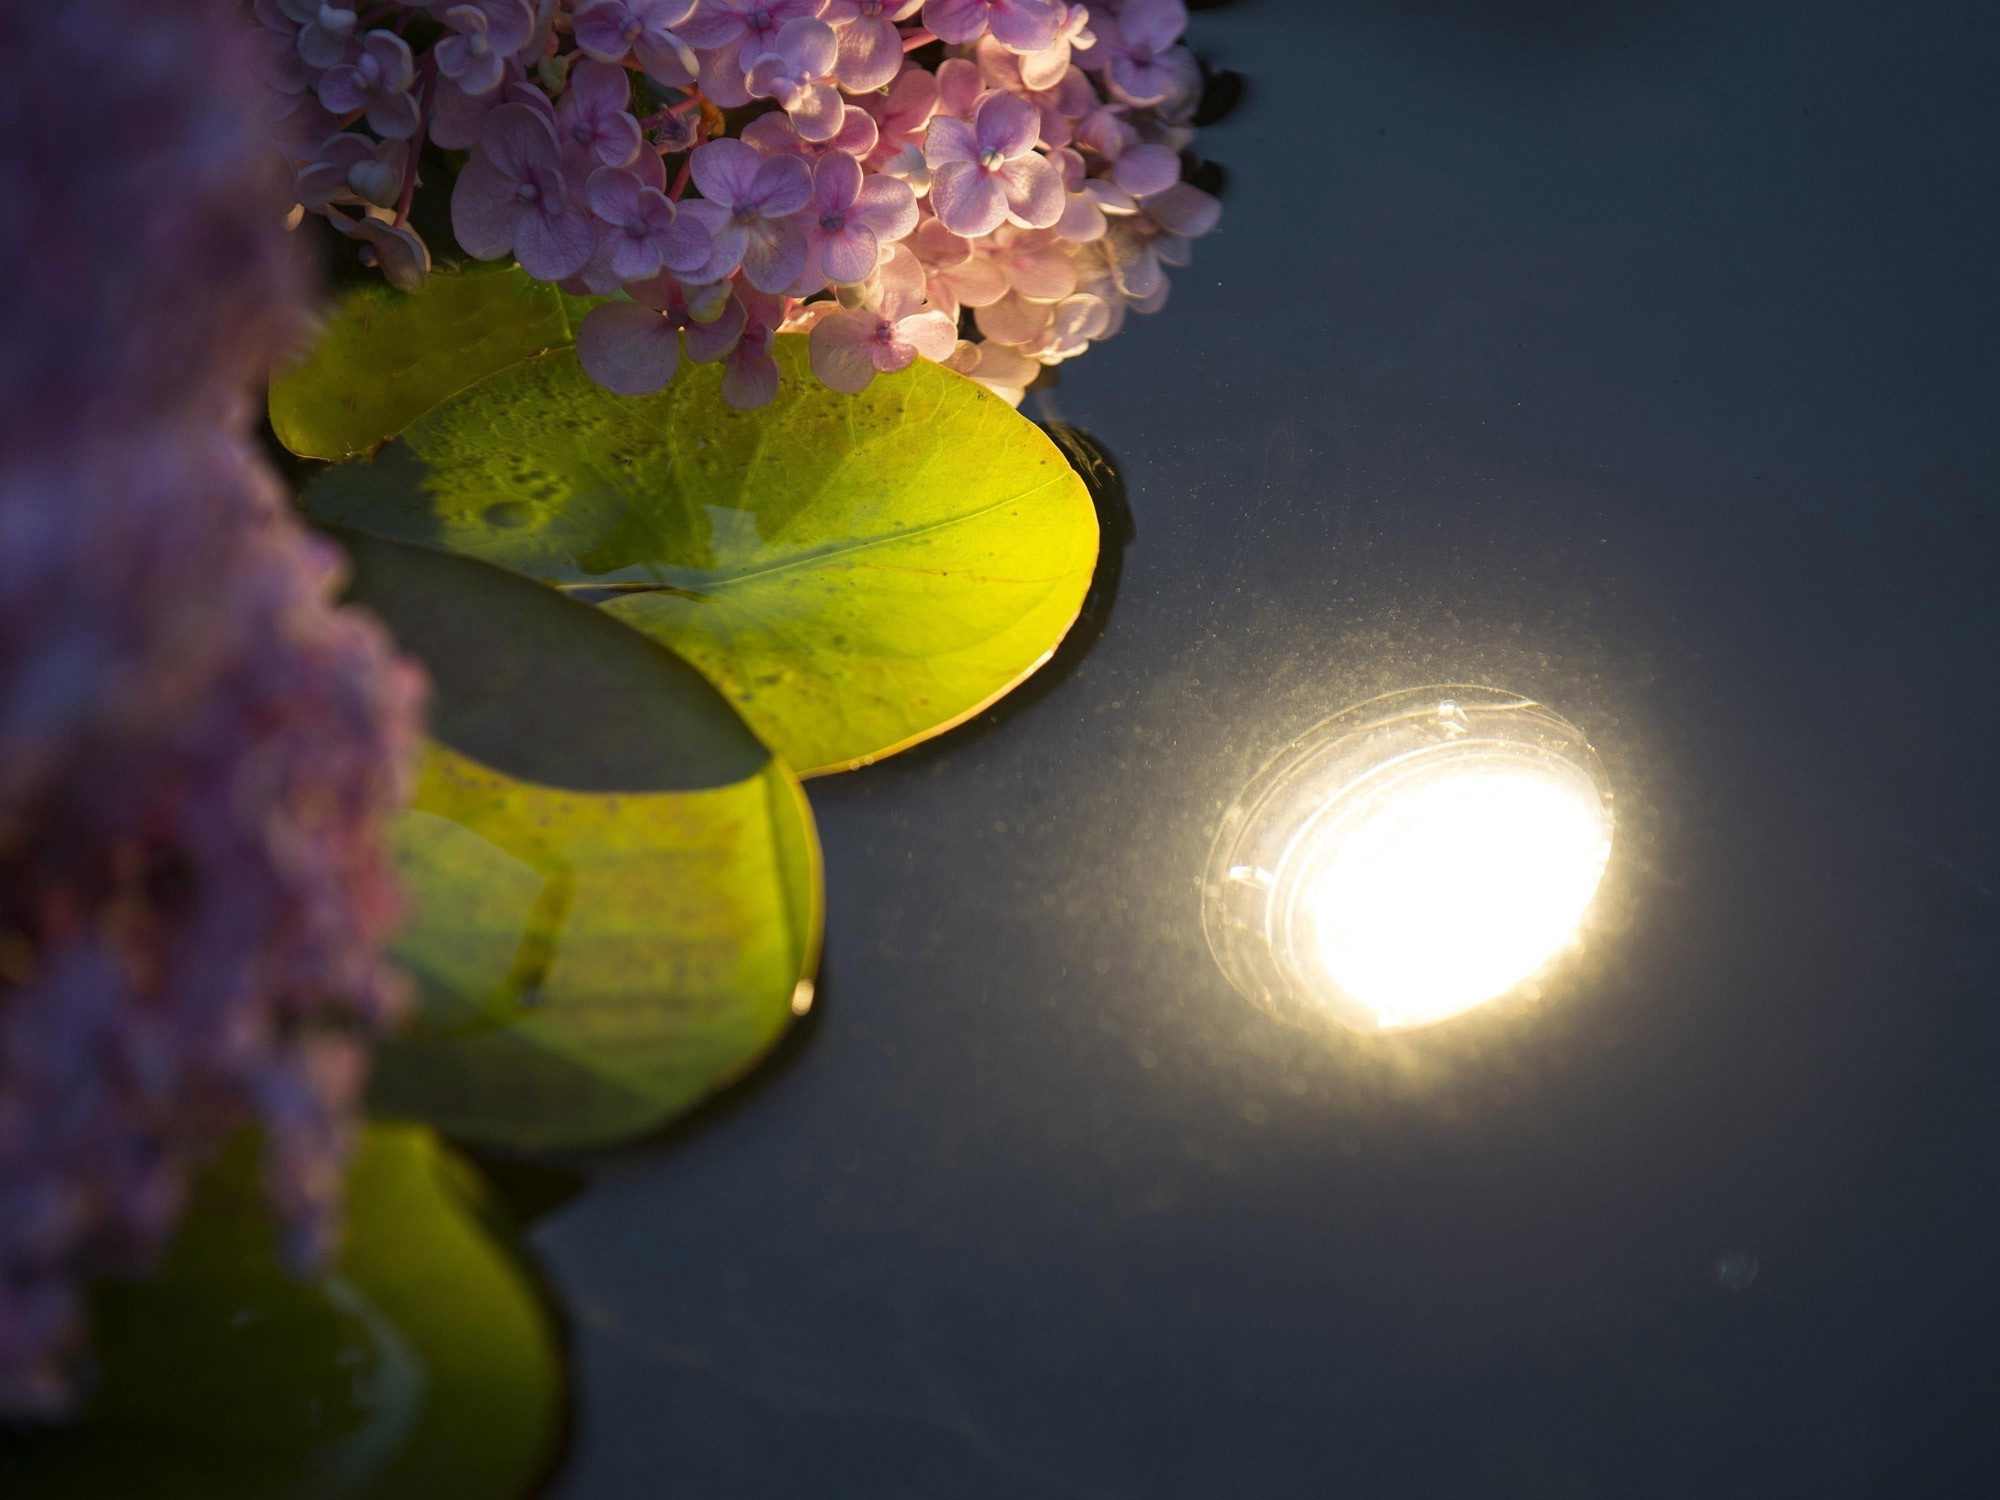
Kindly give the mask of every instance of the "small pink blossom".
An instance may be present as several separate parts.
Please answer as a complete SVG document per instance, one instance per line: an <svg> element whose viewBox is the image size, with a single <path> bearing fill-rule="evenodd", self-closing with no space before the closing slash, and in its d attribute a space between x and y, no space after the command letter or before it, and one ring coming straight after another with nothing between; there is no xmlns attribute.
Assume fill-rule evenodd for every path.
<svg viewBox="0 0 2000 1500"><path fill-rule="evenodd" d="M806 267L807 244L804 232L790 217L806 206L812 194L812 172L800 158L787 155L765 157L740 140L724 139L707 143L691 154L692 176L707 205L701 217L711 230L715 252L704 271L703 279L722 279L740 265L746 278L761 291L784 292Z"/></svg>
<svg viewBox="0 0 2000 1500"><path fill-rule="evenodd" d="M931 200L936 213L950 231L965 236L984 235L1008 220L1027 227L1049 227L1060 219L1066 204L1061 181L1053 165L1035 152L1040 120L1033 105L1015 95L995 92L980 100L970 124L946 115L935 116L929 125L924 153L932 174Z"/></svg>
<svg viewBox="0 0 2000 1500"><path fill-rule="evenodd" d="M1090 13L1084 4L1070 3L1053 41L1044 49L1019 55L1018 66L1021 79L1027 90L1036 91L1051 90L1070 73L1073 50L1088 49L1096 39L1090 28Z"/></svg>
<svg viewBox="0 0 2000 1500"><path fill-rule="evenodd" d="M861 102L878 126L878 142L866 158L866 165L877 170L912 146L921 149L928 123L938 108L939 88L936 76L921 69L909 69L900 75L885 95L872 95Z"/></svg>
<svg viewBox="0 0 2000 1500"><path fill-rule="evenodd" d="M1016 52L1035 53L1052 46L1067 12L1060 0L927 0L924 11L924 23L935 36L948 43L970 43L989 33L1003 45Z"/></svg>
<svg viewBox="0 0 2000 1500"><path fill-rule="evenodd" d="M1078 124L1076 135L1077 144L1095 153L1111 166L1111 180L1125 193L1137 199L1163 192L1180 180L1180 158L1177 152L1162 144L1144 142L1119 107L1112 106L1095 109Z"/></svg>
<svg viewBox="0 0 2000 1500"><path fill-rule="evenodd" d="M940 362L949 357L956 343L956 328L950 316L925 304L921 274L885 275L873 305L836 311L821 317L811 328L809 350L812 367L823 384L836 391L855 394L866 388L878 374L894 373L910 366L919 355Z"/></svg>
<svg viewBox="0 0 2000 1500"><path fill-rule="evenodd" d="M592 291L606 293L618 286L656 277L663 268L683 275L700 269L713 250L709 235L698 220L678 214L675 204L637 173L620 167L599 167L586 182L586 198L593 215L600 221L596 252L584 275Z"/></svg>
<svg viewBox="0 0 2000 1500"><path fill-rule="evenodd" d="M598 166L621 167L630 164L639 153L643 138L637 119L626 110L630 97L630 79L624 67L584 57L571 66L568 85L555 110L557 138L565 154L565 170L586 175Z"/></svg>
<svg viewBox="0 0 2000 1500"><path fill-rule="evenodd" d="M864 176L860 163L851 156L836 154L823 158L814 169L813 197L801 215L808 244L807 266L793 289L794 295L810 295L826 281L847 285L863 282L875 271L880 246L903 238L915 227L918 215L915 197L907 185L883 175Z"/></svg>
<svg viewBox="0 0 2000 1500"><path fill-rule="evenodd" d="M842 127L844 106L838 89L830 81L837 58L837 39L831 27L816 18L804 17L786 22L770 45L751 65L746 86L751 96L774 98L785 111L801 137L810 140L830 140Z"/></svg>
<svg viewBox="0 0 2000 1500"><path fill-rule="evenodd" d="M1119 101L1134 105L1155 105L1195 95L1200 87L1200 70L1189 52L1175 45L1185 29L1188 17L1182 0L1127 0L1115 17L1107 16L1094 22L1095 43L1085 56L1086 65L1103 69L1111 92Z"/></svg>
<svg viewBox="0 0 2000 1500"><path fill-rule="evenodd" d="M690 0L582 0L574 14L573 27L578 49L602 63L621 63L630 57L653 79L671 87L682 87L694 80L698 63L687 40L684 25L695 9Z"/></svg>
<svg viewBox="0 0 2000 1500"><path fill-rule="evenodd" d="M475 258L492 261L513 253L527 272L538 280L561 281L583 270L597 243L587 216L568 200L558 145L551 125L528 106L509 103L494 109L483 122L479 144L455 183L451 204L453 228L460 245Z"/></svg>
<svg viewBox="0 0 2000 1500"><path fill-rule="evenodd" d="M818 141L804 139L786 114L774 112L760 116L744 127L741 138L765 154L791 154L814 163L830 153L840 153L864 160L874 153L878 140L878 131L873 117L863 108L848 104L843 111L841 127L831 139Z"/></svg>
<svg viewBox="0 0 2000 1500"><path fill-rule="evenodd" d="M788 304L785 298L757 291L746 284L738 287L735 294L746 318L739 338L726 357L721 391L726 403L739 410L753 410L766 406L776 396L781 375L773 353L776 335L783 324Z"/></svg>
<svg viewBox="0 0 2000 1500"><path fill-rule="evenodd" d="M820 18L837 28L839 45L837 76L842 87L856 93L870 92L890 84L902 67L905 56L902 35L895 24L911 17L921 8L925 0L828 0Z"/></svg>
<svg viewBox="0 0 2000 1500"><path fill-rule="evenodd" d="M724 359L742 333L746 314L734 299L723 302L714 317L706 321L697 318L680 285L665 276L629 288L633 300L607 302L591 310L578 327L578 361L595 382L620 395L648 395L665 388L677 372L685 332L689 359L698 364Z"/></svg>
<svg viewBox="0 0 2000 1500"><path fill-rule="evenodd" d="M1017 408L1029 385L1041 374L1043 366L1017 349L988 340L976 343L962 340L944 362L946 367L972 379Z"/></svg>
<svg viewBox="0 0 2000 1500"><path fill-rule="evenodd" d="M703 92L719 106L733 109L749 102L747 75L759 57L774 50L780 29L791 20L818 17L824 0L701 0L691 18L680 26L681 35L700 52L700 81Z"/></svg>

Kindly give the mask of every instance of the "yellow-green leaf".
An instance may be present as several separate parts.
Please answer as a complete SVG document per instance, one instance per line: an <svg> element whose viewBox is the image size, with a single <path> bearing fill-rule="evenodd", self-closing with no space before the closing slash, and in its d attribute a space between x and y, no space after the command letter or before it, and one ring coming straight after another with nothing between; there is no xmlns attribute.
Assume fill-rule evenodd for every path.
<svg viewBox="0 0 2000 1500"><path fill-rule="evenodd" d="M414 422L380 452L321 474L305 499L321 520L481 557L586 597L672 647L720 686L763 740L806 774L853 767L938 733L999 698L1044 662L1075 619L1097 559L1097 521L1084 484L1048 437L974 382L926 362L878 380L858 398L827 391L810 375L803 337L777 341L785 388L773 406L745 414L723 403L717 366L685 367L673 385L653 398L614 397L587 380L570 349L558 349L485 377Z"/></svg>
<svg viewBox="0 0 2000 1500"><path fill-rule="evenodd" d="M366 452L442 402L490 374L573 340L574 303L552 286L534 281L514 266L431 276L415 294L373 284L349 291L307 357L274 376L268 397L274 434L290 451L308 458L339 459Z"/></svg>
<svg viewBox="0 0 2000 1500"><path fill-rule="evenodd" d="M283 1266L258 1184L255 1152L246 1138L198 1188L172 1254L152 1281L106 1285L94 1300L94 1346L103 1377L76 1425L0 1440L0 1493L12 1500L437 1500L518 1500L548 1468L558 1450L566 1405L559 1339L543 1300L515 1254L495 1237L493 1209L476 1174L419 1126L370 1127L348 1183L348 1229L344 1247L329 1273L301 1280Z"/></svg>
<svg viewBox="0 0 2000 1500"><path fill-rule="evenodd" d="M432 731L411 808L397 827L398 866L415 910L394 951L419 982L423 1004L415 1024L379 1049L373 1102L379 1113L417 1115L464 1139L514 1146L563 1147L601 1144L656 1128L756 1062L810 1003L823 900L810 811L795 777L758 742L709 683L657 642L544 586L473 559L350 533L355 601L377 610L433 675Z"/></svg>

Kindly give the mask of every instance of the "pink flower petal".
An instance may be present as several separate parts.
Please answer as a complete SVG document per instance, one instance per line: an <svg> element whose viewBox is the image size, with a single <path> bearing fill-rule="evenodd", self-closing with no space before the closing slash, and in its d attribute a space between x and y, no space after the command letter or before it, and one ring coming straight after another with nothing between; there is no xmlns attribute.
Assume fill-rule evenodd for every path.
<svg viewBox="0 0 2000 1500"><path fill-rule="evenodd" d="M1002 157L1010 160L1021 157L1033 149L1040 136L1040 113L1030 101L1010 93L994 92L982 99L975 110L972 124L976 136L978 151L997 150Z"/></svg>
<svg viewBox="0 0 2000 1500"><path fill-rule="evenodd" d="M855 204L863 186L863 175L860 163L853 157L838 153L832 153L821 159L814 169L811 205L816 212L843 213Z"/></svg>
<svg viewBox="0 0 2000 1500"><path fill-rule="evenodd" d="M1174 233L1190 237L1199 237L1212 231L1218 225L1222 211L1222 204L1211 195L1187 183L1178 183L1147 199L1143 206L1146 215Z"/></svg>
<svg viewBox="0 0 2000 1500"><path fill-rule="evenodd" d="M587 214L565 203L558 213L548 214L533 211L523 214L516 228L514 248L517 260L529 275L541 281L560 281L581 272L589 262L596 247L596 236Z"/></svg>
<svg viewBox="0 0 2000 1500"><path fill-rule="evenodd" d="M719 316L709 321L691 323L686 332L687 355L693 363L711 363L725 358L736 346L746 327L747 316L740 302L731 297Z"/></svg>
<svg viewBox="0 0 2000 1500"><path fill-rule="evenodd" d="M874 233L865 225L854 222L839 232L827 236L820 248L820 264L827 278L835 283L852 284L862 282L875 270L878 258L878 242Z"/></svg>
<svg viewBox="0 0 2000 1500"><path fill-rule="evenodd" d="M516 226L523 210L515 196L517 181L503 174L482 151L475 151L457 177L451 199L452 230L461 248L478 260L493 260L512 253Z"/></svg>
<svg viewBox="0 0 2000 1500"><path fill-rule="evenodd" d="M924 144L924 157L934 172L950 164L976 164L979 153L978 140L971 125L950 115L934 115L928 123Z"/></svg>
<svg viewBox="0 0 2000 1500"><path fill-rule="evenodd" d="M889 177L877 175L862 183L853 201L849 218L866 224L880 240L891 241L902 239L913 231L917 224L918 210L915 196L908 184Z"/></svg>
<svg viewBox="0 0 2000 1500"><path fill-rule="evenodd" d="M705 268L714 251L713 240L705 224L695 216L684 211L677 214L673 221L660 237L661 259L669 269L679 274L690 275ZM720 280L718 276L700 278L706 280Z"/></svg>
<svg viewBox="0 0 2000 1500"><path fill-rule="evenodd" d="M1113 165L1112 176L1116 184L1124 191L1136 197L1142 197L1163 192L1180 180L1180 158L1175 151L1164 145L1147 143L1134 146L1122 154Z"/></svg>
<svg viewBox="0 0 2000 1500"><path fill-rule="evenodd" d="M786 21L777 33L775 49L801 71L817 80L833 74L838 59L839 43L834 29L825 22L814 17L806 16Z"/></svg>
<svg viewBox="0 0 2000 1500"><path fill-rule="evenodd" d="M931 309L902 319L897 326L898 337L913 347L917 353L934 362L940 362L949 357L956 343L956 322L943 313Z"/></svg>
<svg viewBox="0 0 2000 1500"><path fill-rule="evenodd" d="M1118 13L1118 27L1127 46L1155 54L1163 53L1177 42L1186 29L1188 16L1183 0L1125 0Z"/></svg>
<svg viewBox="0 0 2000 1500"><path fill-rule="evenodd" d="M850 394L864 390L876 375L875 346L876 315L860 310L844 310L821 318L812 328L809 340L810 361L815 374L829 389Z"/></svg>
<svg viewBox="0 0 2000 1500"><path fill-rule="evenodd" d="M732 275L739 266L747 244L746 228L734 219L727 208L717 203L697 200L680 204L680 221L693 221L707 232L711 240L711 252L708 259L699 267L684 273L692 282L718 282Z"/></svg>
<svg viewBox="0 0 2000 1500"><path fill-rule="evenodd" d="M831 141L841 130L847 108L837 88L828 84L814 84L802 91L789 106L790 118L803 139L814 142Z"/></svg>
<svg viewBox="0 0 2000 1500"><path fill-rule="evenodd" d="M630 302L609 302L590 310L579 327L577 339L579 363L591 378L606 389L621 395L646 395L666 388L676 372L680 355L680 335L665 316Z"/></svg>
<svg viewBox="0 0 2000 1500"><path fill-rule="evenodd" d="M503 173L516 182L527 180L534 169L558 169L560 159L556 138L550 122L532 108L523 104L508 103L497 107L485 116L481 126L479 147Z"/></svg>
<svg viewBox="0 0 2000 1500"><path fill-rule="evenodd" d="M1006 202L1006 217L1018 224L1033 228L1046 228L1060 221L1067 204L1059 175L1049 162L1039 156L1031 155L1002 165L995 175L1004 186Z"/></svg>
<svg viewBox="0 0 2000 1500"><path fill-rule="evenodd" d="M763 160L755 148L736 139L722 138L707 143L695 149L690 158L692 179L706 200L728 207L753 200L758 170Z"/></svg>
<svg viewBox="0 0 2000 1500"><path fill-rule="evenodd" d="M802 158L792 156L762 158L753 177L749 201L755 203L766 218L775 218L790 215L805 207L812 197L813 171Z"/></svg>
<svg viewBox="0 0 2000 1500"><path fill-rule="evenodd" d="M726 403L737 410L755 410L767 405L776 397L780 382L780 372L776 362L768 353L745 354L740 348L725 367L721 391Z"/></svg>
<svg viewBox="0 0 2000 1500"><path fill-rule="evenodd" d="M1030 301L1016 293L1011 293L999 301L976 312L975 318L982 335L1002 344L1015 345L1031 344L1048 326L1053 312L1048 304Z"/></svg>
<svg viewBox="0 0 2000 1500"><path fill-rule="evenodd" d="M840 85L856 93L866 93L890 84L901 68L904 56L900 35L895 26L882 17L858 19L840 31L836 69Z"/></svg>
<svg viewBox="0 0 2000 1500"><path fill-rule="evenodd" d="M930 199L939 220L953 233L969 239L985 235L1005 221L1008 215L1008 200L998 181L971 162L951 162L935 171ZM1057 216L1060 212L1060 185L1057 181Z"/></svg>
<svg viewBox="0 0 2000 1500"><path fill-rule="evenodd" d="M741 37L737 41L714 51L704 50L697 52L700 64L699 81L702 92L713 102L722 108L736 108L747 104L751 97L745 85L748 68L741 55ZM681 32L684 39L693 41L690 22ZM702 43L693 42L700 49Z"/></svg>
<svg viewBox="0 0 2000 1500"><path fill-rule="evenodd" d="M745 226L746 242L742 258L742 271L747 280L760 290L774 293L786 291L806 267L808 248L802 229L787 220L764 219Z"/></svg>
<svg viewBox="0 0 2000 1500"><path fill-rule="evenodd" d="M640 183L636 177L621 170L607 167L594 171L586 182L586 200L592 212L600 218L617 225L622 225L637 214Z"/></svg>
<svg viewBox="0 0 2000 1500"><path fill-rule="evenodd" d="M994 39L1010 50L1019 53L1036 52L1053 45L1067 8L1058 0L1002 0L990 12L988 28Z"/></svg>

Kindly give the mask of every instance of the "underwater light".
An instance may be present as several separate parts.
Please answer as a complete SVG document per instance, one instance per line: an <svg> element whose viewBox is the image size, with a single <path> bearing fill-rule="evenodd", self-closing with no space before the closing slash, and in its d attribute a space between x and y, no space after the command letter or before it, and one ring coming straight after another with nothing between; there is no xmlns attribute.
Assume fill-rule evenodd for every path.
<svg viewBox="0 0 2000 1500"><path fill-rule="evenodd" d="M1389 1031L1441 1021L1516 989L1572 944L1606 868L1613 836L1612 800L1596 756L1579 730L1537 702L1492 689L1453 686L1408 690L1358 705L1313 728L1264 769L1223 818L1204 883L1204 921L1211 949L1230 980L1244 995L1283 1011L1325 1013L1360 1031Z"/></svg>

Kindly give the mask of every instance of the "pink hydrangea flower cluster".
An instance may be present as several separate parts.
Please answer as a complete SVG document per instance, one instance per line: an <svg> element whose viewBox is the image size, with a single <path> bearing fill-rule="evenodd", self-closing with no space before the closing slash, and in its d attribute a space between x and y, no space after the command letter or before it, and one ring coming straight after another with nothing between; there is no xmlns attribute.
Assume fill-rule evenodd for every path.
<svg viewBox="0 0 2000 1500"><path fill-rule="evenodd" d="M409 215L424 141L470 153L451 190L452 227L462 249L479 260L515 259L532 277L615 299L588 313L578 333L583 366L609 390L638 395L665 387L683 360L724 363L724 394L737 407L760 407L776 393L775 332L810 328L813 370L828 387L852 392L922 356L954 366L1016 402L1041 369L1075 356L1167 298L1166 266L1187 264L1189 241L1217 226L1219 202L1181 177L1203 74L1182 43L1184 0L458 0L355 8L319 0L255 0L279 133L295 167L299 209L323 214L398 286L419 285L431 262Z"/></svg>
<svg viewBox="0 0 2000 1500"><path fill-rule="evenodd" d="M11 208L35 234L0 237L0 303L10 335L0 350L0 1417L61 1410L83 1330L82 1276L147 1265L171 1238L191 1170L243 1125L262 1127L269 1194L301 1258L325 1243L369 1039L396 1007L380 955L398 907L381 837L416 739L420 684L370 619L334 606L336 555L300 529L283 488L250 441L251 387L297 331L301 310L249 54L232 0L71 0L17 35L24 49L4 141ZM107 119L143 120L110 154L99 149Z"/></svg>

